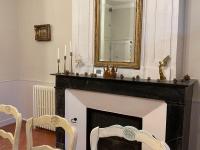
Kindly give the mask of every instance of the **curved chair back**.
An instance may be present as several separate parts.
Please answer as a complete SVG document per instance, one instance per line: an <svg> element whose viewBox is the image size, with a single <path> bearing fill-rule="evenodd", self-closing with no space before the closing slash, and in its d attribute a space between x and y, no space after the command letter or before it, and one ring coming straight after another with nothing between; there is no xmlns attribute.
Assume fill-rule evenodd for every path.
<svg viewBox="0 0 200 150"><path fill-rule="evenodd" d="M0 104L0 112L4 113L8 115L12 115L16 120L16 126L14 136L12 133L4 131L5 130L0 129L0 136L4 138L4 139L8 139L11 143L12 145L12 149L14 150L18 150L19 144L19 139L21 127L22 120L22 116L15 107L14 107L10 105L6 105Z"/></svg>
<svg viewBox="0 0 200 150"><path fill-rule="evenodd" d="M139 130L131 126L127 126L123 127L119 125L115 125L105 128L101 128L97 127L92 130L90 136L90 142L91 150L97 150L97 146L98 144L99 138L111 137L115 136L116 137L120 137L125 139L129 141L136 141L144 143L148 146L153 150L170 150L170 149L166 143L161 141L157 139L151 134L143 130Z"/></svg>
<svg viewBox="0 0 200 150"><path fill-rule="evenodd" d="M46 145L45 145L33 147L32 134L32 128L35 126L39 126L48 125L54 127L60 127L64 129L66 134L67 134L68 138L67 137L68 141L67 148L66 150L75 150L76 142L76 138L77 134L76 133L76 129L65 119L56 115L46 115L36 118L31 118L27 120L26 127L27 145L27 150L58 150Z"/></svg>

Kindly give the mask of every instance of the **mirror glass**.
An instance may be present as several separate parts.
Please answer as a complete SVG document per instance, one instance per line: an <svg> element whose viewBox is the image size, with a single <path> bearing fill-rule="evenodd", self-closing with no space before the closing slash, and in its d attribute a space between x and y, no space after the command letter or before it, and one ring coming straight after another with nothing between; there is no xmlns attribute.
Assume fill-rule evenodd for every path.
<svg viewBox="0 0 200 150"><path fill-rule="evenodd" d="M137 68L139 67L138 60L139 59L135 57L140 57L141 33L141 5L140 0L96 0L96 39L95 44L96 62L95 60L97 66L105 66L105 63L109 64L113 64L119 67L129 67L131 66Z"/></svg>

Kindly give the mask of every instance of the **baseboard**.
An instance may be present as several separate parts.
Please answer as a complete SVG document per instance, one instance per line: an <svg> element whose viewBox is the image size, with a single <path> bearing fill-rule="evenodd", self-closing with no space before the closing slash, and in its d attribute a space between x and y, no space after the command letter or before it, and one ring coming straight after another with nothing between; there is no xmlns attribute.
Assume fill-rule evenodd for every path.
<svg viewBox="0 0 200 150"><path fill-rule="evenodd" d="M19 82L27 82L32 83L45 84L50 84L54 85L56 83L52 81L47 81L37 80L23 79L17 80Z"/></svg>
<svg viewBox="0 0 200 150"><path fill-rule="evenodd" d="M3 127L8 125L13 124L16 122L14 118L8 118L8 119L0 121L0 127ZM24 119L23 117L22 122L22 123L26 124L27 119Z"/></svg>
<svg viewBox="0 0 200 150"><path fill-rule="evenodd" d="M15 119L13 118L10 118L0 121L0 127L1 127L11 124L15 123Z"/></svg>
<svg viewBox="0 0 200 150"><path fill-rule="evenodd" d="M191 103L196 104L200 104L200 100L195 100Z"/></svg>
<svg viewBox="0 0 200 150"><path fill-rule="evenodd" d="M26 121L30 118L27 119L23 118L22 121L24 122L28 122Z"/></svg>

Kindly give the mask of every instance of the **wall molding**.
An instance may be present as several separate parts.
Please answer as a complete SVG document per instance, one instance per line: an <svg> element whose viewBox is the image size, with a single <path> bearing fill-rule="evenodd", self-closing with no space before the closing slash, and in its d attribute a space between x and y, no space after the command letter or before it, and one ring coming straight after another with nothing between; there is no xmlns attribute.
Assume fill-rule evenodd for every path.
<svg viewBox="0 0 200 150"><path fill-rule="evenodd" d="M0 121L0 127L2 127L12 124L16 123L16 122L15 118L10 118ZM23 122L25 122L25 124L28 118L27 119L23 118L22 121Z"/></svg>
<svg viewBox="0 0 200 150"><path fill-rule="evenodd" d="M16 80L0 80L0 84L3 83L14 82L19 81L15 79Z"/></svg>
<svg viewBox="0 0 200 150"><path fill-rule="evenodd" d="M27 82L37 82L43 84L55 84L55 82L46 81L38 80L25 79L21 79L16 81Z"/></svg>
<svg viewBox="0 0 200 150"><path fill-rule="evenodd" d="M193 104L198 103L196 104L200 105L200 99L199 101L197 100L193 100L192 104L193 102Z"/></svg>
<svg viewBox="0 0 200 150"><path fill-rule="evenodd" d="M0 120L0 127L1 127L11 124L15 123L15 118L6 118L8 119Z"/></svg>
<svg viewBox="0 0 200 150"><path fill-rule="evenodd" d="M11 82L37 82L43 84L55 84L55 82L51 81L53 82L47 81L38 80L26 79L17 79L19 80L16 79L14 80L0 80L0 84Z"/></svg>
<svg viewBox="0 0 200 150"><path fill-rule="evenodd" d="M55 82L46 81L38 80L24 79L15 79L13 80L0 80L0 85L2 83L15 82L21 82L19 81L26 82L37 82L43 84L41 83L50 84L54 84Z"/></svg>

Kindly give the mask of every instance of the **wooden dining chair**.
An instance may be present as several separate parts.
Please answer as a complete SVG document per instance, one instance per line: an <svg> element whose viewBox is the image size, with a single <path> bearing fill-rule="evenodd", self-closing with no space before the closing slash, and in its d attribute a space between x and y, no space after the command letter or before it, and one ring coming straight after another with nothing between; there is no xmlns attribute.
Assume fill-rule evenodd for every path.
<svg viewBox="0 0 200 150"><path fill-rule="evenodd" d="M3 139L8 139L12 145L12 150L18 150L19 144L19 139L21 127L22 120L22 116L15 107L10 105L6 105L0 104L0 112L4 113L8 115L12 115L15 119L16 121L16 125L14 134L13 134L9 132L3 131L5 130L0 129L0 137L5 138Z"/></svg>
<svg viewBox="0 0 200 150"><path fill-rule="evenodd" d="M153 150L170 150L170 149L166 143L161 141L157 139L151 134L143 130L139 130L131 126L127 126L123 127L119 125L113 125L113 126L102 128L97 127L92 130L90 136L90 142L91 150L97 150L97 146L98 144L99 138L114 137L120 137L125 139L129 141L136 141L141 142L145 144L150 148Z"/></svg>
<svg viewBox="0 0 200 150"><path fill-rule="evenodd" d="M76 129L64 118L60 117L56 115L46 115L35 118L31 118L27 120L26 127L27 146L27 150L59 150L54 148L53 148L47 145L37 146L33 147L32 132L32 128L33 130L34 126L42 126L47 125L53 127L60 127L64 129L66 134L67 134L68 138L67 149L65 150L75 150L76 142L76 135L77 137Z"/></svg>

